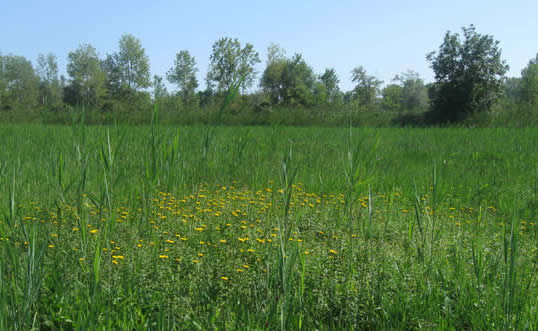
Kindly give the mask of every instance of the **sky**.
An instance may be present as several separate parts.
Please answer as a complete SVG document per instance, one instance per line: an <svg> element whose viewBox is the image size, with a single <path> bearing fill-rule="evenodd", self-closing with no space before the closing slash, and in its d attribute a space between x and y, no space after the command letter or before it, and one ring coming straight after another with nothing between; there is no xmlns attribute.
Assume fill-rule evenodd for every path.
<svg viewBox="0 0 538 331"><path fill-rule="evenodd" d="M275 42L286 50L288 57L299 52L316 73L320 74L327 68L334 67L340 79L340 87L344 92L353 88L350 71L361 64L368 72L387 83L391 82L395 75L413 69L427 82L433 81L434 75L425 57L427 53L438 49L447 31L461 33L461 27L474 24L478 33L491 35L500 42L503 57L510 66L508 76L520 76L521 70L538 51L538 1L508 0L461 0L337 1L298 0L246 1L146 1L100 0L84 1L0 0L0 52L4 54L23 55L35 64L39 53L52 53L57 56L61 74L66 74L67 54L85 42L93 45L101 57L117 52L120 35L129 33L139 38L150 60L151 74L163 76L173 66L175 54L186 48L195 58L199 68L198 77L201 87L205 89L205 81L212 44L222 37L238 38L243 45L248 42L252 44L262 60L257 69L261 73L264 69L267 46Z"/></svg>

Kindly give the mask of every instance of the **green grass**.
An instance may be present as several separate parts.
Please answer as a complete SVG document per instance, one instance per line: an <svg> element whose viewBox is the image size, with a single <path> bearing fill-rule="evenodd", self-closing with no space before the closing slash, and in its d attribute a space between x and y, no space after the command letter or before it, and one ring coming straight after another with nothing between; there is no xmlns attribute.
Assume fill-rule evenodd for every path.
<svg viewBox="0 0 538 331"><path fill-rule="evenodd" d="M351 129L267 127L76 126L0 125L0 329L31 330L132 329L305 329L538 329L537 243L538 129Z"/></svg>

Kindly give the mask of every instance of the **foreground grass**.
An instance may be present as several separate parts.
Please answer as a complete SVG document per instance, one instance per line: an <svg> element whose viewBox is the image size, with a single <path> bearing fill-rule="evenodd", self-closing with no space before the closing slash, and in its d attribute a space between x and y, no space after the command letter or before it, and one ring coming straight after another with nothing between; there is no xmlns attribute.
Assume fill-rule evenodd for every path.
<svg viewBox="0 0 538 331"><path fill-rule="evenodd" d="M1 239L0 322L2 329L249 329L536 329L538 292L535 279L538 254L536 247L536 130L392 129L347 131L334 129L161 127L73 127L3 126L0 156Z"/></svg>

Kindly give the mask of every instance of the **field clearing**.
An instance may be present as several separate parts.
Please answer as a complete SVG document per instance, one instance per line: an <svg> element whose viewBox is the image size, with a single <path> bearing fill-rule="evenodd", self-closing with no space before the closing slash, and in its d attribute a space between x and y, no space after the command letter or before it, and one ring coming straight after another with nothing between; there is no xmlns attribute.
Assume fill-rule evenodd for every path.
<svg viewBox="0 0 538 331"><path fill-rule="evenodd" d="M65 126L0 125L0 329L159 329L307 329L538 329L537 243L538 129L350 129L273 127Z"/></svg>

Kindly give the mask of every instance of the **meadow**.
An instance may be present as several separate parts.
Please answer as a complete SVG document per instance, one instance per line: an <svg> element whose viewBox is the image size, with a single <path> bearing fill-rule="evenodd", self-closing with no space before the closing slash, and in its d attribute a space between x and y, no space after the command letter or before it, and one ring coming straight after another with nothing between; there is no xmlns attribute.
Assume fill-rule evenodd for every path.
<svg viewBox="0 0 538 331"><path fill-rule="evenodd" d="M432 329L451 330L538 329L537 243L538 129L404 128L400 129L263 127L167 126L155 123L151 126L25 125L0 124L0 330L141 330L238 330L249 329L314 330Z"/></svg>

